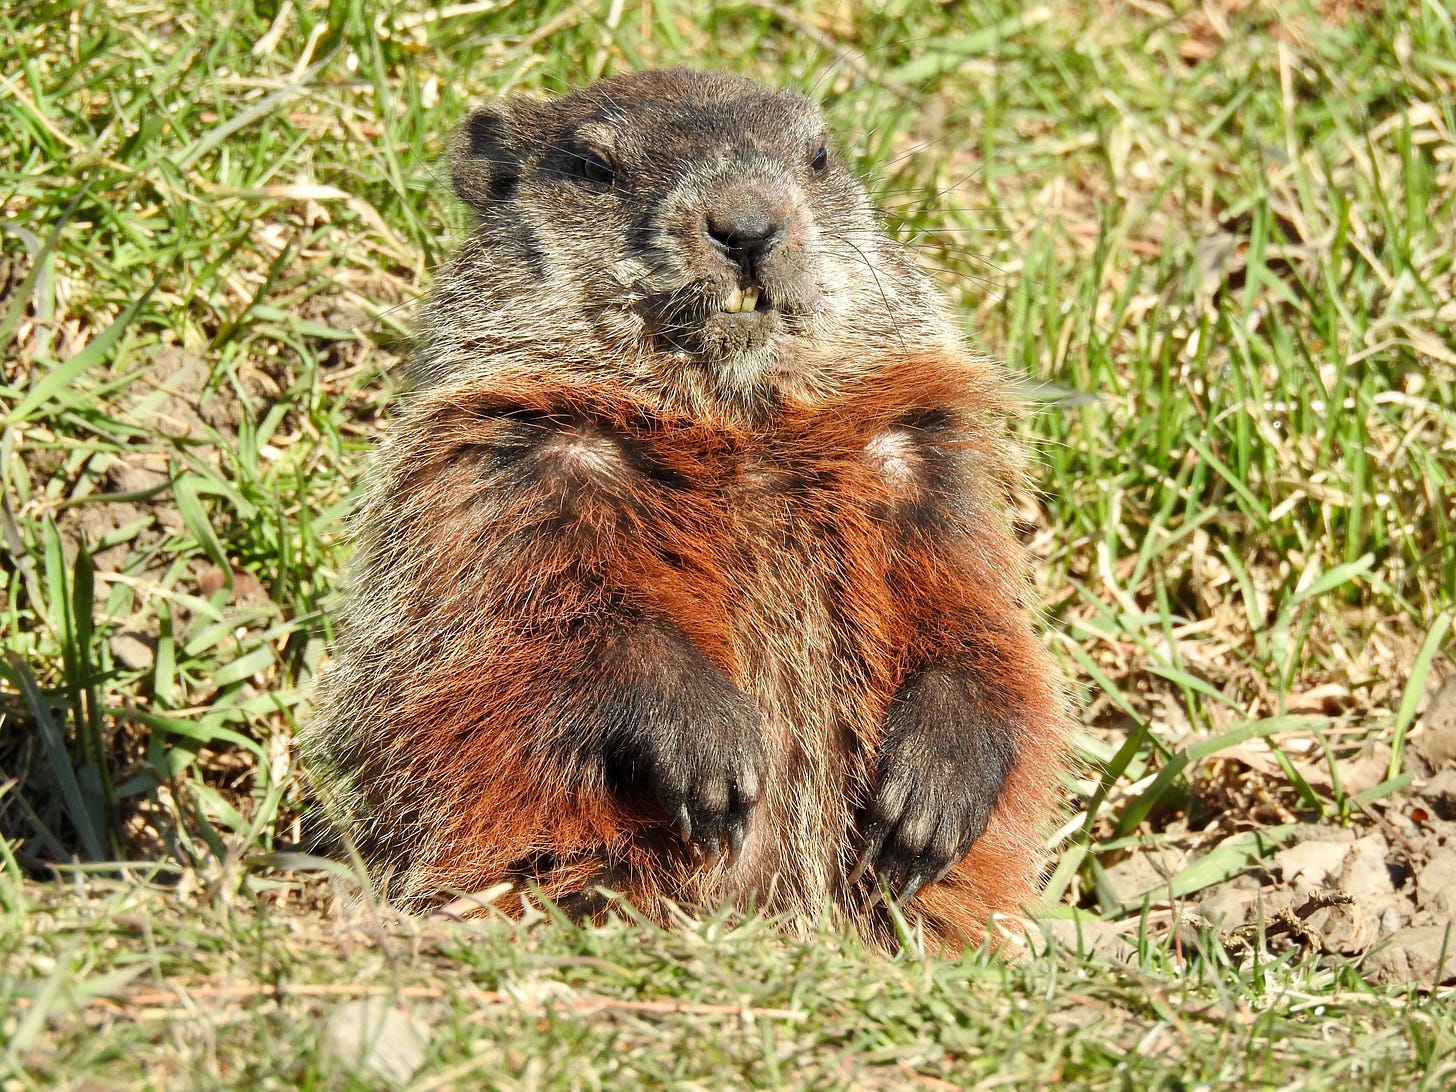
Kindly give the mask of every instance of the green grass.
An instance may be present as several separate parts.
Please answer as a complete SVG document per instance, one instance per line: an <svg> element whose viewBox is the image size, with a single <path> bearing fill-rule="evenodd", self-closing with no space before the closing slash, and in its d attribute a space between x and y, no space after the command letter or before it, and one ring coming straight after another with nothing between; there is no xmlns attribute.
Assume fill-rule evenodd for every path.
<svg viewBox="0 0 1456 1092"><path fill-rule="evenodd" d="M1107 868L1140 847L1202 847L1154 900L1192 895L1266 853L1288 819L1357 820L1409 779L1401 760L1423 694L1452 664L1456 572L1456 28L1445 4L1255 4L1210 23L1202 5L841 4L835 7L536 2L444 9L288 2L215 7L121 0L0 9L0 627L0 1026L9 1040L0 1075L16 1087L101 1083L318 1084L310 1018L334 999L266 993L279 983L433 984L419 1002L439 1032L424 1072L476 1083L722 1083L892 1087L915 1078L1141 1087L1305 1082L1440 1087L1452 1073L1451 1002L1367 990L1352 973L1280 965L1258 970L1152 953L1134 972L1063 954L1022 967L867 958L843 939L765 943L761 925L674 934L553 926L376 939L321 926L304 880L266 867L264 853L299 842L309 821L289 746L327 642L327 607L342 564L342 517L389 402L388 372L408 349L412 308L462 227L436 160L468 101L507 89L552 90L652 63L715 63L802 88L821 101L896 227L958 302L974 340L1038 386L1024 428L1038 448L1039 508L1025 513L1054 647L1081 686L1087 765L1050 895L1095 916L1135 918L1146 909L1108 883ZM792 1019L619 1012L554 1017L471 993L540 978L592 996L782 1007ZM1229 806L1230 748L1268 747L1283 774L1255 786L1267 814ZM120 861L163 887L43 879L54 863ZM252 1000L105 1001L201 983L259 988ZM1386 781L1347 790L1342 771L1367 742L1390 750Z"/></svg>
<svg viewBox="0 0 1456 1092"><path fill-rule="evenodd" d="M1129 967L1061 948L1021 965L974 954L957 961L877 957L833 931L799 944L776 937L761 920L730 928L717 920L665 933L643 923L582 930L562 922L408 925L382 933L367 917L348 926L314 917L259 914L203 901L182 907L135 886L87 885L84 894L52 892L6 922L34 973L14 1010L6 1063L15 1088L65 1087L99 1075L112 1087L335 1087L347 1085L347 1071L322 1048L326 1020L350 1003L379 996L416 1020L427 1037L412 1088L788 1087L841 1088L1045 1087L1211 1089L1290 1085L1311 1088L1440 1089L1456 1077L1451 1021L1413 991L1371 991L1354 976L1277 964L1236 969L1206 951L1185 967L1154 943Z"/></svg>

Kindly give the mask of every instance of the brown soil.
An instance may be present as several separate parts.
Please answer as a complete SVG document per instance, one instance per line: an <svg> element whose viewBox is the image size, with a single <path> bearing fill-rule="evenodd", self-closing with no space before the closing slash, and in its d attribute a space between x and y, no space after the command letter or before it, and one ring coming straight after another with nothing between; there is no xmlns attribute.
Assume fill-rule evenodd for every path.
<svg viewBox="0 0 1456 1092"><path fill-rule="evenodd" d="M1107 878L1120 901L1130 905L1146 899L1149 912L1118 924L1081 926L1081 941L1115 958L1135 959L1133 940L1146 919L1157 931L1178 930L1191 948L1189 929L1213 928L1232 958L1249 958L1258 950L1276 954L1295 949L1302 958L1354 962L1369 980L1379 983L1407 982L1424 986L1456 985L1456 673L1432 686L1410 734L1401 767L1414 778L1403 790L1339 818L1311 819L1295 824L1272 855L1233 878L1175 900L1162 893L1206 846L1192 833L1180 835L1182 817L1165 824L1170 837L1157 847L1131 853L1107 869ZM1345 763L1346 789L1385 779L1390 751L1365 748ZM1247 767L1223 775L1235 776L1247 800L1282 795L1265 770ZM1052 931L1067 942L1080 930L1062 921Z"/></svg>

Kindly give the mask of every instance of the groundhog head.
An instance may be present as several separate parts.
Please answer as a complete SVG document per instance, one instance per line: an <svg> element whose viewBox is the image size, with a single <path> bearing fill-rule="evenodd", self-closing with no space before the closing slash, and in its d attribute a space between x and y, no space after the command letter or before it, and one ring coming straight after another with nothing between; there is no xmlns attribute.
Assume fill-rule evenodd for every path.
<svg viewBox="0 0 1456 1092"><path fill-rule="evenodd" d="M522 265L551 292L536 291L535 299L587 320L606 345L624 345L705 367L726 383L753 383L795 342L866 328L865 312L887 309L886 284L904 273L896 247L890 255L864 189L835 155L823 117L805 97L726 74L673 69L609 79L552 102L514 96L475 110L458 135L450 165L454 190L478 214L477 237L501 259ZM531 285L514 283L507 293L530 304Z"/></svg>

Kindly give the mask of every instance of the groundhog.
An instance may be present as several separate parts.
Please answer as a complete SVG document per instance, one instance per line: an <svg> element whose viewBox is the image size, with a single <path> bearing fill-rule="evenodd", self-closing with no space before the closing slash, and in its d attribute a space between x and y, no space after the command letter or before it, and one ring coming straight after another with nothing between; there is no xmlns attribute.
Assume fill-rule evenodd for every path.
<svg viewBox="0 0 1456 1092"><path fill-rule="evenodd" d="M883 228L865 190L831 148L823 117L806 98L730 75L675 69L612 78L551 102L516 96L475 110L454 142L449 173L474 225L425 306L406 399L383 444L354 526L352 575L304 752L344 828L390 897L415 906L452 892L485 893L509 913L543 896L574 914L600 915L621 899L652 921L725 904L766 912L800 934L829 912L878 944L894 944L893 904L941 950L983 940L993 917L1015 914L1035 891L1047 826L1056 810L1069 723L1056 674L1032 629L1027 562L1008 525L1019 474L1001 375L965 347L944 303Z"/></svg>

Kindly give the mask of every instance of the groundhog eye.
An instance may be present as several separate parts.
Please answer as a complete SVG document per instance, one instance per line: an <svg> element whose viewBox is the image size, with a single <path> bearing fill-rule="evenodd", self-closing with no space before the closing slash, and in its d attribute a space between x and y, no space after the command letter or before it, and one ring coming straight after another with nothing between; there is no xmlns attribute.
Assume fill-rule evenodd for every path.
<svg viewBox="0 0 1456 1092"><path fill-rule="evenodd" d="M828 165L828 155L826 146L820 145L815 153L814 153L810 164L812 172L817 175L824 173Z"/></svg>
<svg viewBox="0 0 1456 1092"><path fill-rule="evenodd" d="M588 152L581 157L580 168L582 176L589 181L601 185L608 185L612 182L614 175L614 169L606 158L596 153Z"/></svg>

